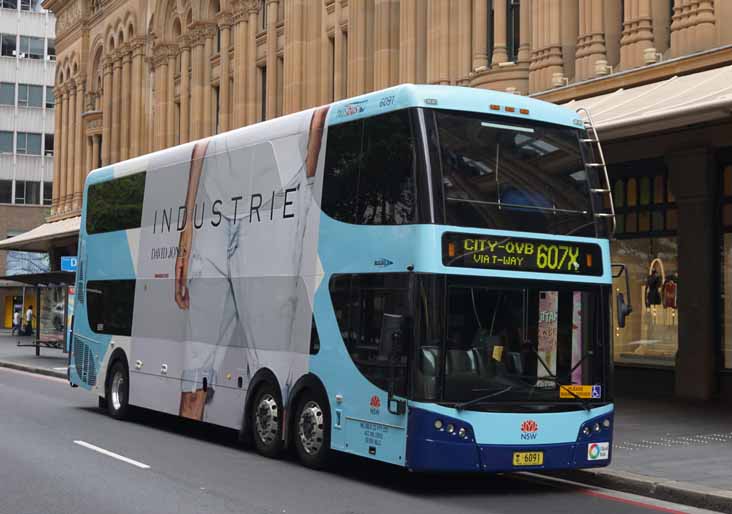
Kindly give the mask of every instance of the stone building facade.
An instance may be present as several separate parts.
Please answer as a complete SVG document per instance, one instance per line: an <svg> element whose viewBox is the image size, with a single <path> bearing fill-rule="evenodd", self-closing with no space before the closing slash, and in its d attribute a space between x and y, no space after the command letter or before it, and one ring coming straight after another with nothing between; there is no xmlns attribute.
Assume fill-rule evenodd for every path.
<svg viewBox="0 0 732 514"><path fill-rule="evenodd" d="M90 169L261 120L403 82L449 84L530 93L561 102L577 95L566 87L591 82L587 94L603 91L602 76L610 81L620 71L638 69L638 74L623 76L623 86L647 82L646 64L732 43L732 25L720 21L732 18L732 2L705 0L56 0L46 0L44 5L57 15L56 131L58 135L51 220L79 214L84 177ZM566 92L552 97L553 87Z"/></svg>

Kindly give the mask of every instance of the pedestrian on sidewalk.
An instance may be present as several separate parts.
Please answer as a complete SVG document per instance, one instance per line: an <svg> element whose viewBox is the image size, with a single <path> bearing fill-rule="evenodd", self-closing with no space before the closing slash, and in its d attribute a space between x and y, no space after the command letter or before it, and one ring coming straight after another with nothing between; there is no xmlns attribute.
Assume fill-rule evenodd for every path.
<svg viewBox="0 0 732 514"><path fill-rule="evenodd" d="M21 324L21 314L20 309L15 309L13 316L12 329L11 336L18 335L22 335Z"/></svg>
<svg viewBox="0 0 732 514"><path fill-rule="evenodd" d="M25 336L33 336L33 306L30 304L26 312L26 317Z"/></svg>

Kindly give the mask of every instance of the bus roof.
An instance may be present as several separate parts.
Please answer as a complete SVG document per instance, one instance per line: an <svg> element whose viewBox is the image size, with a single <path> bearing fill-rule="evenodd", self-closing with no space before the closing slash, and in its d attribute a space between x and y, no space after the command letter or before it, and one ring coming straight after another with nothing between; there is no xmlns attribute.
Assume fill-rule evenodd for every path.
<svg viewBox="0 0 732 514"><path fill-rule="evenodd" d="M570 109L547 102L520 95L491 90L458 86L401 84L397 86L338 101L332 103L327 118L327 124L331 126L350 121L410 107L418 107L482 113L539 121L577 128L583 128L583 123L578 114ZM87 177L86 184L103 182L112 178L144 171L153 155L162 152L169 153L175 148L194 145L195 140L181 145L160 150L93 170ZM291 114L260 123L280 123ZM258 123L232 130L256 130ZM223 136L218 133L214 138Z"/></svg>
<svg viewBox="0 0 732 514"><path fill-rule="evenodd" d="M339 101L333 103L328 116L328 124L333 125L360 118L369 117L385 112L412 107L419 107L474 112L480 112L558 124L581 129L584 123L575 111L554 104L520 95L484 89L456 86L403 84L390 88Z"/></svg>

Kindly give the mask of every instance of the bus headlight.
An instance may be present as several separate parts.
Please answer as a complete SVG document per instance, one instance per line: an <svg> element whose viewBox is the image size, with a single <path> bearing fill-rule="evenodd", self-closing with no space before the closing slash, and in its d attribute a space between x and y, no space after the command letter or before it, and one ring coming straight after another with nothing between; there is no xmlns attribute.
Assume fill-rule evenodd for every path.
<svg viewBox="0 0 732 514"><path fill-rule="evenodd" d="M434 422L434 428L438 430L442 430L443 428L443 421L440 419L436 419Z"/></svg>
<svg viewBox="0 0 732 514"><path fill-rule="evenodd" d="M605 429L606 429L610 428L611 424L611 423L610 419L607 419L607 418L603 420L602 424Z"/></svg>
<svg viewBox="0 0 732 514"><path fill-rule="evenodd" d="M601 429L600 423L596 422L593 426L593 431L595 432L599 432Z"/></svg>
<svg viewBox="0 0 732 514"><path fill-rule="evenodd" d="M467 436L467 432L464 427L461 427L458 432L459 437L462 438L466 438Z"/></svg>
<svg viewBox="0 0 732 514"><path fill-rule="evenodd" d="M451 423L449 423L446 428L447 432L451 434L454 433L455 428L453 424Z"/></svg>
<svg viewBox="0 0 732 514"><path fill-rule="evenodd" d="M582 431L583 435L588 436L591 434L591 430L589 426L585 425L582 429Z"/></svg>

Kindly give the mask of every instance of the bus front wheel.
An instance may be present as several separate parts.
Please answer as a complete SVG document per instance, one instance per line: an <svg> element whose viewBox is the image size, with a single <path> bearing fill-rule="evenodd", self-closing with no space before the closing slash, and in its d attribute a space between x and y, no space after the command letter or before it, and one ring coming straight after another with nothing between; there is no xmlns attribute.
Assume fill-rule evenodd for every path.
<svg viewBox="0 0 732 514"><path fill-rule="evenodd" d="M122 360L117 360L112 365L109 371L107 382L106 399L106 404L108 412L112 417L121 420L127 418L129 414L129 373L126 365Z"/></svg>
<svg viewBox="0 0 732 514"><path fill-rule="evenodd" d="M255 447L259 453L267 457L274 458L279 456L283 448L282 427L283 407L273 384L267 382L258 389L252 408L251 417L251 423Z"/></svg>
<svg viewBox="0 0 732 514"><path fill-rule="evenodd" d="M294 442L299 459L305 466L316 469L322 469L326 467L330 451L330 415L327 400L324 395L316 392L306 391L298 404L295 421Z"/></svg>

